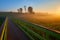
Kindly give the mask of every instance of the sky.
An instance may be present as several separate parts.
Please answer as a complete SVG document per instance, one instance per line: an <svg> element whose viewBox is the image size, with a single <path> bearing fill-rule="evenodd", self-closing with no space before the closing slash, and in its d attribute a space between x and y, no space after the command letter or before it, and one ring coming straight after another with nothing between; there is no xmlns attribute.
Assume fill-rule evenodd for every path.
<svg viewBox="0 0 60 40"><path fill-rule="evenodd" d="M37 12L42 12L55 13L60 13L60 0L0 0L0 11L17 11L17 9L22 8L24 9L24 6L25 4L27 9L29 6L32 6L34 11Z"/></svg>

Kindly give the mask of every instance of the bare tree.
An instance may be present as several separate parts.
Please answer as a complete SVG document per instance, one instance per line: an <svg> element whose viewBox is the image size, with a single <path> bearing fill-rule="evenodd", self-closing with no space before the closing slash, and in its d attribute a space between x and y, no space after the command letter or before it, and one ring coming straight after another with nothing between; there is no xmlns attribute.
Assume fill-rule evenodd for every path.
<svg viewBox="0 0 60 40"><path fill-rule="evenodd" d="M18 10L18 13L22 13L22 10L24 9L20 8L16 10Z"/></svg>
<svg viewBox="0 0 60 40"><path fill-rule="evenodd" d="M24 6L25 12L26 14L26 6Z"/></svg>

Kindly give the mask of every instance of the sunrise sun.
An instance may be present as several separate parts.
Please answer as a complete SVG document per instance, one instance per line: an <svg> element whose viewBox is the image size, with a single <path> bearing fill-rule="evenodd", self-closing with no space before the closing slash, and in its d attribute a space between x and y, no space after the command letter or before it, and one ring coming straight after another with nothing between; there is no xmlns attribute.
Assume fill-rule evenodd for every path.
<svg viewBox="0 0 60 40"><path fill-rule="evenodd" d="M56 14L59 15L60 15L60 8L59 6L56 10Z"/></svg>

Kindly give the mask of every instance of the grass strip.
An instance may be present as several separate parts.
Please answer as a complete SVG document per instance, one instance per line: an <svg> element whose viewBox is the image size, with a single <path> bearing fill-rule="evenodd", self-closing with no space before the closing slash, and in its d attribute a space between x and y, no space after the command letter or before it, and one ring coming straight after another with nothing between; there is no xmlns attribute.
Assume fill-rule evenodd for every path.
<svg viewBox="0 0 60 40"><path fill-rule="evenodd" d="M7 28L8 19L7 16L4 24L4 27L2 32L1 39L1 40L5 39L3 40L7 40L7 36L6 38L7 34L6 36Z"/></svg>
<svg viewBox="0 0 60 40"><path fill-rule="evenodd" d="M45 39L38 34L36 33L32 30L31 30L28 28L23 24L21 24L17 22L18 20L14 20L16 24L20 25L22 29L23 29L27 32L33 37L35 38L33 39L45 40ZM19 21L19 22L20 22L21 21Z"/></svg>

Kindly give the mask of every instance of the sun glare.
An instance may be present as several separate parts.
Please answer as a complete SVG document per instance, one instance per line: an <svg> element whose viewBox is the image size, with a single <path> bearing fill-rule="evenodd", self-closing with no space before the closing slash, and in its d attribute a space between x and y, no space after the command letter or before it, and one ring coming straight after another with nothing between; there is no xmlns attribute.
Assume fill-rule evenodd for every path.
<svg viewBox="0 0 60 40"><path fill-rule="evenodd" d="M56 15L60 15L60 7L58 7L56 11Z"/></svg>

